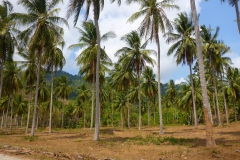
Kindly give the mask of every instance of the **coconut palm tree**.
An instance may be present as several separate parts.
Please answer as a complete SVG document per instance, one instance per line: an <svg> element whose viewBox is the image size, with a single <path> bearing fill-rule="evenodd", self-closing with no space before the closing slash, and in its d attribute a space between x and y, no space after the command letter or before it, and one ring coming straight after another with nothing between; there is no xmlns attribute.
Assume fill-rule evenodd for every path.
<svg viewBox="0 0 240 160"><path fill-rule="evenodd" d="M4 128L6 129L7 121L8 111L10 104L10 99L12 98L13 94L17 92L18 90L22 88L23 84L22 80L20 76L20 68L18 67L16 62L7 62L6 65L6 69L4 73L4 89L7 94L8 98L8 104L7 108L5 124ZM11 116L10 129L11 131L12 126L13 106L11 104Z"/></svg>
<svg viewBox="0 0 240 160"><path fill-rule="evenodd" d="M63 29L58 25L63 24L68 25L67 21L63 18L57 16L60 9L54 8L62 1L60 0L19 0L19 4L23 5L27 12L28 13L17 13L13 14L13 17L18 20L20 24L28 27L18 35L18 39L21 40L20 46L23 48L28 46L30 52L37 53L37 61L38 66L36 86L35 95L34 109L31 136L34 136L34 132L36 117L37 106L38 100L38 92L40 77L40 70L42 62L42 55L50 50L55 39L62 41L63 37Z"/></svg>
<svg viewBox="0 0 240 160"><path fill-rule="evenodd" d="M16 94L12 97L14 97L13 99L13 103L14 113L16 113L17 117L17 127L21 126L20 125L20 123L22 127L23 114L26 113L27 103L27 102L24 98L22 94Z"/></svg>
<svg viewBox="0 0 240 160"><path fill-rule="evenodd" d="M29 52L28 53L28 49L18 48L18 54L25 60L17 62L20 63L20 68L23 69L24 69L23 74L23 78L26 82L27 90L29 90L28 114L27 119L26 129L26 133L28 132L29 122L30 117L30 113L32 101L32 90L35 83L35 81L37 77L37 62L36 55Z"/></svg>
<svg viewBox="0 0 240 160"><path fill-rule="evenodd" d="M201 26L201 36L203 40L203 48L204 58L206 59L206 63L209 69L210 75L211 73L212 82L214 86L215 97L216 99L217 113L218 125L221 126L221 120L219 107L218 94L216 79L215 80L216 75L215 66L214 62L216 61L217 55L219 52L219 47L223 46L224 45L220 42L219 42L216 40L218 36L220 27L217 27L215 32L212 36L211 30L210 28L206 28L206 26Z"/></svg>
<svg viewBox="0 0 240 160"><path fill-rule="evenodd" d="M122 40L127 44L127 46L120 49L114 55L119 57L119 63L121 63L124 69L124 71L130 70L134 70L136 72L138 81L138 100L139 118L139 122L138 127L140 131L141 128L141 105L140 86L140 77L142 72L145 68L147 63L152 65L153 66L155 62L150 56L151 54L155 54L157 53L153 50L144 49L147 47L148 40L144 43L142 45L141 40L139 34L138 35L137 31L131 31L131 32L123 36L121 39Z"/></svg>
<svg viewBox="0 0 240 160"><path fill-rule="evenodd" d="M240 79L240 75L239 70L238 68L234 68L228 67L227 72L227 78L229 85L229 86L227 90L228 95L230 95L232 97L233 101L234 111L234 115L235 121L237 121L237 117L236 104L237 95L240 90L240 86L238 82Z"/></svg>
<svg viewBox="0 0 240 160"><path fill-rule="evenodd" d="M16 45L16 41L13 35L13 28L15 23L13 22L11 18L11 14L13 10L13 6L12 5L9 1L5 0L4 0L0 6L0 63L1 67L0 72L1 77L0 80L0 97L1 99L3 82L5 63L6 61L11 60L14 52L14 48Z"/></svg>
<svg viewBox="0 0 240 160"><path fill-rule="evenodd" d="M143 82L141 83L141 87L143 92L148 98L150 105L149 103L148 110L148 125L150 125L150 108L151 104L150 102L153 100L155 103L155 99L158 88L157 87L157 83L155 79L156 75L153 73L153 69L148 66L147 66L143 72ZM153 105L155 105L154 102Z"/></svg>
<svg viewBox="0 0 240 160"><path fill-rule="evenodd" d="M214 146L216 145L215 140L213 136L213 129L211 121L211 110L209 100L207 95L207 91L205 75L203 59L202 50L202 44L200 34L199 26L198 22L198 18L196 9L195 0L190 0L190 4L193 18L194 24L195 34L196 38L197 52L198 63L200 80L201 84L203 101L204 113L205 120L206 126L206 146Z"/></svg>
<svg viewBox="0 0 240 160"><path fill-rule="evenodd" d="M68 17L69 17L73 14L75 15L74 18L74 24L76 25L81 10L84 4L86 3L87 5L86 4L85 20L87 20L89 13L91 5L93 5L93 9L94 21L96 27L97 41L97 45L101 47L100 42L100 33L98 21L100 16L100 10L103 9L104 5L104 0L99 1L97 0L70 0L68 7L67 16ZM97 47L97 52L96 71L96 110L95 123L95 127L94 140L97 141L99 140L99 136L100 120L100 109L99 88L100 84L99 80L100 76L99 77L100 67L101 48L99 47Z"/></svg>
<svg viewBox="0 0 240 160"><path fill-rule="evenodd" d="M157 60L158 69L157 74L158 72L158 98L159 104L160 130L160 134L164 133L163 129L162 114L161 98L160 77L160 45L159 32L165 33L166 29L171 30L172 30L172 25L165 12L164 9L178 9L179 7L175 5L174 4L174 0L168 1L170 0L163 0L159 1L155 0L128 0L128 3L134 2L138 2L141 6L139 11L133 14L128 20L128 22L132 22L139 18L139 17L144 16L144 18L139 27L140 35L141 36L145 35L145 37L150 36L151 41L155 40L156 43L158 48L158 62Z"/></svg>
<svg viewBox="0 0 240 160"><path fill-rule="evenodd" d="M82 52L80 54L76 59L77 63L77 65L79 65L81 69L80 68L79 74L84 76L84 79L92 84L92 109L91 120L91 124L90 128L92 129L93 125L94 101L94 91L96 79L96 75L97 51L98 47L97 40L97 36L96 27L93 21L89 19L89 21L83 23L82 26L83 29L77 28L80 34L79 43L69 46L69 49L79 49L83 48ZM100 65L100 81L102 81L104 77L103 74L107 69L107 66L111 65L111 60L108 56L103 48L101 48ZM101 42L108 40L109 38L113 38L116 37L115 33L111 31L104 34L101 38Z"/></svg>
<svg viewBox="0 0 240 160"><path fill-rule="evenodd" d="M55 91L56 95L62 99L63 99L63 101L68 99L69 97L69 96L73 90L73 88L74 87L70 86L71 82L70 80L69 82L66 76L60 76L62 77L58 77L56 80L56 84ZM63 102L62 115L62 126L63 128L64 120L64 105L65 105Z"/></svg>
<svg viewBox="0 0 240 160"><path fill-rule="evenodd" d="M52 49L44 55L43 60L43 64L44 62L46 66L48 71L52 70L51 71L51 87L50 104L50 110L49 127L49 133L53 132L52 131L52 114L53 100L53 96L54 76L54 72L56 72L58 70L62 70L62 69L66 62L62 51L63 48L65 43L64 41L60 42L55 42L53 45ZM58 46L58 45L62 47L61 48L59 47ZM55 41L57 41L56 39Z"/></svg>
<svg viewBox="0 0 240 160"><path fill-rule="evenodd" d="M177 33L175 33L169 32L164 35L167 37L166 43L176 42L168 49L167 55L171 55L175 52L174 57L176 57L176 61L177 65L181 64L185 65L186 63L189 67L190 73L190 79L192 86L192 93L194 116L194 124L196 129L197 127L197 113L195 101L194 96L194 88L191 76L192 78L192 65L194 61L196 58L196 45L194 37L193 38L194 30L193 21L191 16L188 16L186 12L178 14L178 18L174 19L173 24L175 29Z"/></svg>

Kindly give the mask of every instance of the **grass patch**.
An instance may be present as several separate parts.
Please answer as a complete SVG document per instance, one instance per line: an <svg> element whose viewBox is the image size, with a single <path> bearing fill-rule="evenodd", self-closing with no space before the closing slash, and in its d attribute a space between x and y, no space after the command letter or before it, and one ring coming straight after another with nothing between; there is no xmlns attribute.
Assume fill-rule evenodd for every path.
<svg viewBox="0 0 240 160"><path fill-rule="evenodd" d="M23 139L26 140L30 141L31 142L36 141L38 138L38 136L24 136Z"/></svg>
<svg viewBox="0 0 240 160"><path fill-rule="evenodd" d="M144 138L140 135L135 137L133 137L129 139L137 144L142 145L156 144L155 145L167 144L176 145L184 145L182 146L190 145L193 141L195 139L183 138L179 138L164 136L165 137L158 136L154 137L156 136L147 135L146 138Z"/></svg>

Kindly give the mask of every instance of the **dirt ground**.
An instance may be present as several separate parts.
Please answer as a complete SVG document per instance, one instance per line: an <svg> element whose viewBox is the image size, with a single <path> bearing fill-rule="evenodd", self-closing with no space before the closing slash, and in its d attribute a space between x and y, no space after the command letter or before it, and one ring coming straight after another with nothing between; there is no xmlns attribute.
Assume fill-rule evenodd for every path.
<svg viewBox="0 0 240 160"><path fill-rule="evenodd" d="M30 134L24 133L24 129L20 129L6 132L0 129L0 153L15 156L23 159L34 160L68 159L82 159L121 160L179 160L177 159L200 160L219 159L226 160L240 160L240 122L232 123L227 126L214 127L214 136L217 146L213 148L209 148L205 147L205 136L206 138L205 126L201 125L196 129L192 126L165 126L165 134L160 136L158 127L143 127L140 131L136 128L127 129L115 128L101 128L100 133L100 141L97 142L93 141L93 137L94 131L87 129L71 129L59 130L55 129L52 134L49 134L47 130L37 131L34 137L30 137Z"/></svg>

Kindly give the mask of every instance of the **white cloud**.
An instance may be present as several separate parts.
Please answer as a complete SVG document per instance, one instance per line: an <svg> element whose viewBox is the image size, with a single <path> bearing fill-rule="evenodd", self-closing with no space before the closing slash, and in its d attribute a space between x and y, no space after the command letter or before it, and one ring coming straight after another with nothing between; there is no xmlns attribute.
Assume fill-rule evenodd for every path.
<svg viewBox="0 0 240 160"><path fill-rule="evenodd" d="M186 82L185 78L181 77L180 79L176 79L175 82L175 84L179 84L183 82Z"/></svg>
<svg viewBox="0 0 240 160"><path fill-rule="evenodd" d="M116 33L117 37L106 42L101 45L105 46L107 53L114 63L118 59L114 57L114 53L119 49L125 45L124 42L120 41L120 37L128 33L132 30L136 30L142 20L140 19L131 24L130 23L126 23L128 18L134 13L139 10L138 4L126 5L123 1L120 7L117 3L111 4L110 0L106 0L105 2L103 11L101 13L99 23L100 28L100 32L103 34L109 31L113 31ZM77 74L79 68L76 66L75 59L80 52L81 51L71 51L67 49L67 47L78 42L79 34L77 30L73 28L73 16L68 20L70 28L64 26L65 32L64 38L66 42L66 46L63 51L67 62L63 70L64 70L73 74ZM162 37L160 38L161 44L161 80L167 81L168 78L177 67L174 60L172 56L167 56L166 54L169 47L165 42L165 41ZM177 13L184 12L190 13L190 0L176 0L176 4L180 7L180 11L174 10L167 10L165 11L170 20L172 20L177 17ZM66 18L66 8L68 1L65 1L64 3L57 6L62 9L59 16ZM15 12L24 12L24 7L17 5L17 0L9 0L14 6ZM146 48L157 50L156 44L152 43ZM202 0L196 0L197 11L201 9L199 5ZM79 28L83 19L79 19L77 25ZM155 75L157 72L156 66L154 67ZM90 19L92 16L92 12L90 12ZM152 57L156 60L157 60L157 57ZM80 17L83 18L83 16Z"/></svg>

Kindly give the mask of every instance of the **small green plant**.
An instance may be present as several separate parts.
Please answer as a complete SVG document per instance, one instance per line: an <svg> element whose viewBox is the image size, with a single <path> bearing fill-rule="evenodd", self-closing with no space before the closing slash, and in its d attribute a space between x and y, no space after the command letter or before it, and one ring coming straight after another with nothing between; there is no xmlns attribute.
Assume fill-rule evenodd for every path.
<svg viewBox="0 0 240 160"><path fill-rule="evenodd" d="M78 139L80 140L75 141L78 142L82 142L82 140Z"/></svg>
<svg viewBox="0 0 240 160"><path fill-rule="evenodd" d="M215 149L216 148L212 149L212 153L217 154L219 152Z"/></svg>
<svg viewBox="0 0 240 160"><path fill-rule="evenodd" d="M113 141L111 143L110 141L110 146L113 147L115 145Z"/></svg>

